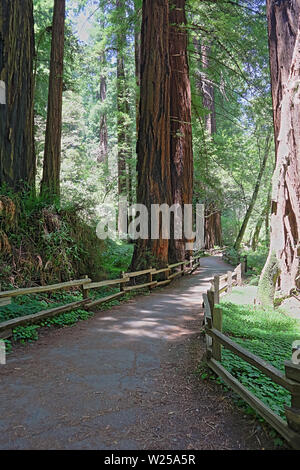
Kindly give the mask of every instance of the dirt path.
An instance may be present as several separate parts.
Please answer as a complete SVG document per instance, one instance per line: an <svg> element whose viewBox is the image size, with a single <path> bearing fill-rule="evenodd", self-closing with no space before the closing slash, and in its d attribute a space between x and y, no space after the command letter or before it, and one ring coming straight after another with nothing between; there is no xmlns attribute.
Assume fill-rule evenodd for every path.
<svg viewBox="0 0 300 470"><path fill-rule="evenodd" d="M201 293L208 289L208 281L214 274L226 272L230 268L217 257L203 258L201 270L193 275L178 280L163 290L154 292L149 296L140 296L106 312L97 313L94 317L71 328L51 330L37 342L18 349L9 357L7 366L0 366L0 449L99 449L112 450L159 449L251 449L272 448L272 444L256 421L244 416L242 410L236 409L230 396L222 391L220 386L201 380L195 371L203 353L203 338L201 332Z"/></svg>

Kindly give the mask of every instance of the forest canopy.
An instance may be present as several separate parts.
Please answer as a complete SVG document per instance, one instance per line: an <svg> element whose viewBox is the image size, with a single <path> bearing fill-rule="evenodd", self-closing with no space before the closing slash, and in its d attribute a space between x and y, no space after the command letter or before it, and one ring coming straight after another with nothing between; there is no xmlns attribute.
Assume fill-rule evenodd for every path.
<svg viewBox="0 0 300 470"><path fill-rule="evenodd" d="M130 204L142 203L149 208L154 204L205 205L203 250L226 249L229 257L238 260L246 253L258 260L257 277L262 272L259 290L261 303L273 303L276 287L286 295L299 288L299 237L300 225L299 154L299 99L295 87L299 79L299 59L298 54L300 1L248 0L169 0L28 0L21 2L2 0L0 10L0 247L3 281L16 283L70 277L90 269L96 277L106 269L105 254L117 244L132 269L144 269L153 265L161 266L187 258L191 253L184 248L187 237L164 239L161 234L157 240L118 240L98 241L95 227L103 215L103 204L110 204L118 210L118 202L125 197ZM99 260L91 254L96 243ZM17 253L23 246L22 266Z"/></svg>

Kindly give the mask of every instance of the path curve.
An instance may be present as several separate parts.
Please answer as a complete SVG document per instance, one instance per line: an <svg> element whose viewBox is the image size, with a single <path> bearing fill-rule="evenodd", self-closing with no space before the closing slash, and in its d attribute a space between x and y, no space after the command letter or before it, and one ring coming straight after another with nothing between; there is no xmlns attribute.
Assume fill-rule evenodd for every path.
<svg viewBox="0 0 300 470"><path fill-rule="evenodd" d="M231 397L216 384L201 380L195 371L203 353L203 336L200 332L202 322L201 295L209 288L209 281L213 276L233 269L217 257L201 258L201 269L192 275L176 280L167 288L155 291L149 296L139 296L107 311L98 313L93 317L70 328L48 330L37 342L17 349L8 359L7 365L0 367L0 449L94 449L117 450L160 449L250 449L273 448L261 426L234 407Z"/></svg>

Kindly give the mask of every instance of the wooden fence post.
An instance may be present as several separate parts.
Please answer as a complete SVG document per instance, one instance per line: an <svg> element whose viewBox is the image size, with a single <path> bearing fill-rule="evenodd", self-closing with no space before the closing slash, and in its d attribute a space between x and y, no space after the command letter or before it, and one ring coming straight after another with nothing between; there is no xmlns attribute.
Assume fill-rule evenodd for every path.
<svg viewBox="0 0 300 470"><path fill-rule="evenodd" d="M184 271L184 264L182 264L181 267L181 276L184 276L185 272Z"/></svg>
<svg viewBox="0 0 300 470"><path fill-rule="evenodd" d="M211 316L214 309L214 293L211 289L207 291L207 296L210 307L211 313Z"/></svg>
<svg viewBox="0 0 300 470"><path fill-rule="evenodd" d="M124 283L120 283L120 292L124 292ZM124 279L126 276L125 277L125 273L123 270L121 273L122 278Z"/></svg>
<svg viewBox="0 0 300 470"><path fill-rule="evenodd" d="M149 277L149 283L153 281L153 274L150 270ZM152 286L149 286L149 290L151 293L152 287ZM149 268L152 269L152 266Z"/></svg>
<svg viewBox="0 0 300 470"><path fill-rule="evenodd" d="M82 291L83 299L88 299L89 297L89 291L88 289L84 289L84 285L82 285ZM88 279L88 275L85 275L85 279Z"/></svg>
<svg viewBox="0 0 300 470"><path fill-rule="evenodd" d="M300 439L300 394L295 393L291 393L291 407L285 407L285 412L288 424L291 429L299 434ZM293 351L293 361L285 361L285 374L287 378L296 382L300 383L300 349L296 348Z"/></svg>
<svg viewBox="0 0 300 470"><path fill-rule="evenodd" d="M214 303L217 304L218 304L220 300L220 296L219 292L220 288L220 277L215 275L213 284L214 286Z"/></svg>
<svg viewBox="0 0 300 470"><path fill-rule="evenodd" d="M232 293L232 271L228 271L227 274L227 293Z"/></svg>
<svg viewBox="0 0 300 470"><path fill-rule="evenodd" d="M189 266L192 271L193 267L193 258L194 257L190 256L189 261L190 261L190 265Z"/></svg>
<svg viewBox="0 0 300 470"><path fill-rule="evenodd" d="M222 309L218 307L215 307L212 313L212 322L213 328L221 332L222 332ZM222 357L222 347L220 343L214 339L213 338L212 349L212 356L215 360L220 361L221 361Z"/></svg>

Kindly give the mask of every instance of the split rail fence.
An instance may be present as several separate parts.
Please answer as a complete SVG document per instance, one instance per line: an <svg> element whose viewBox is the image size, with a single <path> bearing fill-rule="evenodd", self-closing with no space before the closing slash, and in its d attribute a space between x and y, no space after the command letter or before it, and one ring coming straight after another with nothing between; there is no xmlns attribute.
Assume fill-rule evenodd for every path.
<svg viewBox="0 0 300 470"><path fill-rule="evenodd" d="M215 372L224 382L246 402L276 430L289 444L293 449L300 450L300 365L295 364L291 361L285 361L284 365L286 369L284 373L266 361L236 343L222 332L222 308L218 305L220 300L220 295L225 292L231 292L233 285L242 285L242 278L245 265L242 263L233 271L221 276L215 276L212 282L212 286L203 296L204 318L206 341L206 362L209 368ZM256 368L268 377L275 383L281 386L290 392L291 396L291 407L285 407L286 421L276 414L264 403L253 394L222 366L222 347L226 348L239 357Z"/></svg>
<svg viewBox="0 0 300 470"><path fill-rule="evenodd" d="M25 295L52 292L63 289L80 288L82 292L82 300L45 310L32 314L5 321L0 323L0 339L6 339L12 336L14 328L24 325L37 323L46 318L49 318L59 314L68 312L82 307L86 310L91 310L106 302L119 298L128 292L144 288L149 288L149 290L169 284L174 278L188 274L192 274L200 265L200 255L191 258L187 261L181 262L169 265L167 267L160 269L151 268L137 272L123 273L121 279L106 280L98 282L93 282L87 276L83 279L45 286L39 286L27 288L22 288L0 292L0 308L7 305L11 304L14 297ZM113 294L96 300L91 299L89 295L92 290L111 286L119 286L119 292ZM135 284L137 277L148 277L147 282L142 284ZM160 273L165 279L161 280L155 279Z"/></svg>

